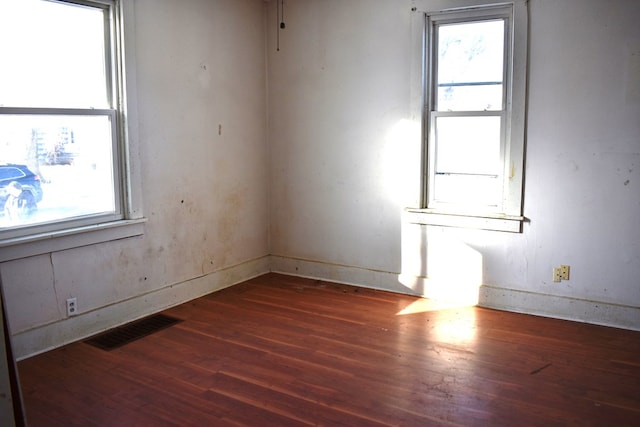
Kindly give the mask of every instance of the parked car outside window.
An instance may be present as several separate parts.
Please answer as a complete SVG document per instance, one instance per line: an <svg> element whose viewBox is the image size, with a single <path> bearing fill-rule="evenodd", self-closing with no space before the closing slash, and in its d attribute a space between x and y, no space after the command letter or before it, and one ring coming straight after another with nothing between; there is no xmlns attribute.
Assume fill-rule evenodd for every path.
<svg viewBox="0 0 640 427"><path fill-rule="evenodd" d="M39 176L31 171L26 165L18 164L0 164L0 208L0 215L8 215L10 220L24 219L33 213L37 208L37 203L41 201L43 197L43 192Z"/></svg>

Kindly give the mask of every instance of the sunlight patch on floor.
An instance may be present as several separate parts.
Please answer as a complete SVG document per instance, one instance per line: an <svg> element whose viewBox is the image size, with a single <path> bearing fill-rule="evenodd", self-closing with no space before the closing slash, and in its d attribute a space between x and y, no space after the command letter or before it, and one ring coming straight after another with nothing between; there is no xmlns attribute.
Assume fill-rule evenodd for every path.
<svg viewBox="0 0 640 427"><path fill-rule="evenodd" d="M401 309L396 315L406 315L422 313L457 308L471 306L474 304L463 304L441 300L437 300L426 298L421 298Z"/></svg>

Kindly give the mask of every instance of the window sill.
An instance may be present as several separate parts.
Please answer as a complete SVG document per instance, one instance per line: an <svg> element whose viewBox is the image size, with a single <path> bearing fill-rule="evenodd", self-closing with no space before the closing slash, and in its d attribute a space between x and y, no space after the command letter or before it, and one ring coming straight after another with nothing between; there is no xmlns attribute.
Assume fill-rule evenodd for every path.
<svg viewBox="0 0 640 427"><path fill-rule="evenodd" d="M405 211L405 217L408 222L416 224L463 228L468 228L518 233L522 232L522 224L526 219L521 216L495 215L485 214L473 215L448 213L426 209L407 208Z"/></svg>
<svg viewBox="0 0 640 427"><path fill-rule="evenodd" d="M123 220L88 226L15 238L0 240L0 262L7 261L84 246L142 235L144 231L144 225L146 218Z"/></svg>

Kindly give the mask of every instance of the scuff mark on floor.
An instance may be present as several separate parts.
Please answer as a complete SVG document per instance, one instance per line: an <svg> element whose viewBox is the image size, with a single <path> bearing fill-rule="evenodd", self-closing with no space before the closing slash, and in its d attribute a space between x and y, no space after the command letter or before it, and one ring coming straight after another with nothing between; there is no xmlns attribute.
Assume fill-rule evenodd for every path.
<svg viewBox="0 0 640 427"><path fill-rule="evenodd" d="M549 363L545 365L530 372L530 375L534 375L539 373L545 369L551 366L552 364L553 363Z"/></svg>

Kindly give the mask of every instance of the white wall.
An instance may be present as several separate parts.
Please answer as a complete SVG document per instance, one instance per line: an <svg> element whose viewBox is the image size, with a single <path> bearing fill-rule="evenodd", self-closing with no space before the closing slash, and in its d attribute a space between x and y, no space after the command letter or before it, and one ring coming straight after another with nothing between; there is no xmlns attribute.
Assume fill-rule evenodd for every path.
<svg viewBox="0 0 640 427"><path fill-rule="evenodd" d="M134 61L128 64L137 101L135 142L139 163L134 166L141 178L144 215L148 219L143 236L41 255L0 264L16 356L20 357L65 343L268 271L268 159L265 104L264 2L258 0L135 0L135 18L126 16L128 27L136 31L127 52L135 52ZM65 302L71 295L77 298L80 315L67 320Z"/></svg>
<svg viewBox="0 0 640 427"><path fill-rule="evenodd" d="M287 26L281 33L281 51L274 52L273 42L270 51L270 103L272 163L271 234L273 254L398 273L400 262L400 211L403 206L398 196L404 189L389 186L389 179L400 186L413 184L395 179L392 174L404 172L395 169L391 143L405 144L405 141L391 141L392 129L410 116L409 65L411 60L410 53L409 3L404 1L289 1L286 8Z"/></svg>
<svg viewBox="0 0 640 427"><path fill-rule="evenodd" d="M23 357L153 312L271 270L421 294L515 310L640 329L640 123L640 3L630 0L530 0L530 77L525 200L526 223L521 234L417 226L403 221L403 207L416 206L419 192L420 135L420 96L411 87L420 71L416 53L419 19L411 12L412 0L287 0L279 53L275 47L275 1L253 0L136 0L134 25L136 74L133 83L138 106L133 115L144 212L148 219L143 236L41 255L0 264L16 356ZM551 281L552 266L571 264L571 280L556 284ZM66 319L65 299L76 296L81 315Z"/></svg>
<svg viewBox="0 0 640 427"><path fill-rule="evenodd" d="M420 155L419 116L410 83L415 77L416 18L409 9L416 4L427 6L429 1L350 0L316 1L288 0L286 29L281 32L281 52L273 52L275 18L271 32L270 69L270 101L272 165L271 232L273 270L454 299L474 299L487 306L640 329L640 37L640 2L632 0L529 0L530 40L528 118L524 213L528 220L520 234L419 226L402 222L402 207L416 205ZM552 268L561 264L571 265L570 281L552 282Z"/></svg>

